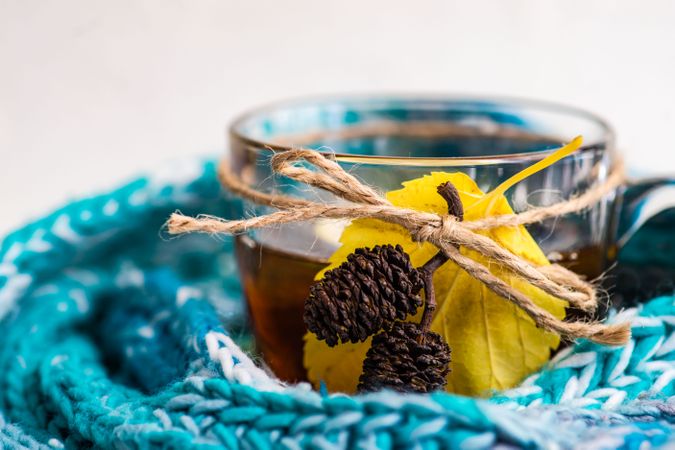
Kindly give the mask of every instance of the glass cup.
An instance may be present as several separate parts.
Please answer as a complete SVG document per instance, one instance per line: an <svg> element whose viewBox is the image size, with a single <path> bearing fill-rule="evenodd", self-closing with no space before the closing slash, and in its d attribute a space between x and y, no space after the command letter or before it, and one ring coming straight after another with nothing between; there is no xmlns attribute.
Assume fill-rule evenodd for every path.
<svg viewBox="0 0 675 450"><path fill-rule="evenodd" d="M332 153L345 170L382 192L399 189L403 181L420 177L432 171L462 172L472 177L484 192L488 192L514 174L536 162L578 135L584 135L584 145L578 152L517 184L506 195L516 213L531 207L547 206L570 198L605 181L617 156L614 146L614 132L602 118L578 109L549 103L506 99L484 99L429 97L370 97L324 98L293 101L268 107L246 114L234 122L230 130L231 166L250 185L265 192L291 195L330 203L342 201L333 196L272 173L269 164L271 153L299 147L310 148ZM241 277L259 350L272 370L282 379L296 381L305 379L302 357L304 326L302 319L303 304L314 277L337 247L344 222L318 221L258 230L236 238L236 248ZM527 226L529 231L550 259L592 279L599 277L616 258L619 242L625 242L647 215L653 215L671 205L644 208L648 195L639 201L627 202L635 213L620 210L622 189L607 195L590 209ZM270 208L244 202L245 213L259 215L271 212ZM672 182L652 182L649 192L674 188ZM620 217L632 225L619 224Z"/></svg>

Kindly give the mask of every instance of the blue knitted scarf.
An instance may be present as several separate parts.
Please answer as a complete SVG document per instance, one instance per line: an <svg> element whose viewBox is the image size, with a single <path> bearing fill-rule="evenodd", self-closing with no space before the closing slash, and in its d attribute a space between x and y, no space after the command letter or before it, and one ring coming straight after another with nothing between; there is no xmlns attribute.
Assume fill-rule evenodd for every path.
<svg viewBox="0 0 675 450"><path fill-rule="evenodd" d="M235 449L452 448L642 448L646 445L675 445L675 296L661 296L634 308L612 313L610 320L631 320L633 339L623 348L609 348L582 341L558 354L551 363L516 388L482 400L448 394L406 395L384 392L360 396L331 395L314 392L305 385L285 385L261 369L247 351L250 341L229 239L219 240L199 235L170 240L159 231L169 214L177 209L189 214L208 213L227 218L239 214L237 201L225 198L216 178L214 161L192 162L175 171L167 170L135 181L111 193L73 203L5 237L0 247L0 448L101 448L130 449L163 448ZM671 222L657 247L671 260L675 238Z"/></svg>

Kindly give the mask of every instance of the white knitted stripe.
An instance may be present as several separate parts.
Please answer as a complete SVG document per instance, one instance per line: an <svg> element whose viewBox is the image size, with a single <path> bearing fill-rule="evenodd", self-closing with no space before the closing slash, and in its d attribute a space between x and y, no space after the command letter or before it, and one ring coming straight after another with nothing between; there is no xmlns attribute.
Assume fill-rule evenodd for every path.
<svg viewBox="0 0 675 450"><path fill-rule="evenodd" d="M32 278L28 275L20 274L16 265L15 260L20 256L24 249L24 245L19 243L13 243L1 258L0 263L0 276L7 277L7 280L0 290L0 320L5 316L14 305L16 300L24 291L27 286L32 282ZM19 276L19 282L15 279Z"/></svg>
<svg viewBox="0 0 675 450"><path fill-rule="evenodd" d="M212 331L206 334L205 339L209 357L212 361L219 365L223 376L229 381L253 386L262 391L281 391L285 389L285 385L278 380L270 376L260 368L256 366L253 362L234 342L230 337L220 332Z"/></svg>

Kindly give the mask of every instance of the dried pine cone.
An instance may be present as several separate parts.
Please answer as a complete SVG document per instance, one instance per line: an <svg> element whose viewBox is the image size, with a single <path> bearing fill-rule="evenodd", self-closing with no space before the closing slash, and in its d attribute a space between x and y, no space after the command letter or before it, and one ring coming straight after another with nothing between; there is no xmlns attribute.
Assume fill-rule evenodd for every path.
<svg viewBox="0 0 675 450"><path fill-rule="evenodd" d="M419 273L412 265L408 256L400 246L385 245L372 248L361 248L350 254L347 261L336 268L327 272L323 278L312 285L304 307L304 319L307 329L332 347L339 342L354 342L364 341L370 336L383 329L389 330L396 319L403 320L410 314L415 314L422 303L419 293L424 283Z"/></svg>
<svg viewBox="0 0 675 450"><path fill-rule="evenodd" d="M449 372L450 354L450 348L440 335L430 331L423 332L417 323L397 322L390 331L380 333L373 338L372 345L363 364L363 372L359 380L358 391L363 392L369 392L385 388L403 392L412 392L425 393L443 388L446 384L446 377Z"/></svg>

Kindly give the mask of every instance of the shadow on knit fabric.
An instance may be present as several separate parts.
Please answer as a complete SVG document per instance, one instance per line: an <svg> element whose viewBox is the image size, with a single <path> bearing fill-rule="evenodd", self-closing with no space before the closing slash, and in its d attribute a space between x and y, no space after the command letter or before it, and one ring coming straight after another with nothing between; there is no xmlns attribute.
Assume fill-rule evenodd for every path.
<svg viewBox="0 0 675 450"><path fill-rule="evenodd" d="M128 288L117 293L103 295L99 308L85 325L82 330L92 336L94 344L100 349L103 364L113 381L132 387L136 387L147 393L151 393L187 375L188 364L197 358L194 349L190 349L190 343L184 341L188 325L180 315L174 314L169 305L163 304L166 300L151 292ZM165 277L154 275L160 280Z"/></svg>

